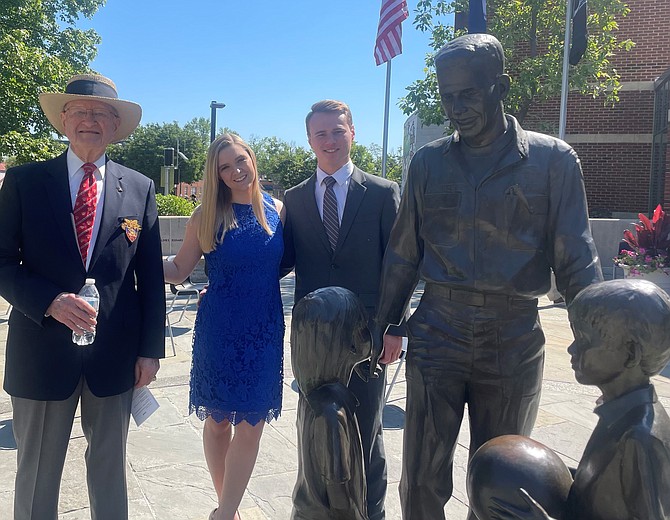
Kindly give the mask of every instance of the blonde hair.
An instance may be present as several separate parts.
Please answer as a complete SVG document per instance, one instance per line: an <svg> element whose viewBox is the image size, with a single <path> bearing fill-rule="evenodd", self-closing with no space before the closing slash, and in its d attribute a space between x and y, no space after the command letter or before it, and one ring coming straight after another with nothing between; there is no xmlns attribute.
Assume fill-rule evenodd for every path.
<svg viewBox="0 0 670 520"><path fill-rule="evenodd" d="M237 227L237 222L232 204L232 194L230 188L220 179L218 171L218 160L219 152L229 146L236 145L241 146L250 157L254 178L252 184L252 208L255 216L263 229L271 236L272 232L267 222L264 209L264 201L260 186L255 154L246 142L235 134L223 134L212 142L208 150L205 168L205 174L202 203L199 209L201 214L197 235L202 251L208 253L215 249L218 244L222 242L226 232ZM220 235L218 229L222 229Z"/></svg>

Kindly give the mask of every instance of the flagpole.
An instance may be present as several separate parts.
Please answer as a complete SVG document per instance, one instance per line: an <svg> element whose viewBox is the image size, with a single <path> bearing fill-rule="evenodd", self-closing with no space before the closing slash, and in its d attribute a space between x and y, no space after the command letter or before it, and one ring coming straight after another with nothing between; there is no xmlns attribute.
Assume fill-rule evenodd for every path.
<svg viewBox="0 0 670 520"><path fill-rule="evenodd" d="M572 0L566 0L566 19L563 62L562 81L561 99L559 121L559 138L565 140L567 113L568 88L569 82L569 62L570 46L572 27L571 21L572 19Z"/></svg>
<svg viewBox="0 0 670 520"><path fill-rule="evenodd" d="M383 131L382 158L382 169L381 174L384 179L387 175L387 160L390 92L391 66L391 59L402 52L402 21L408 17L406 0L382 0L378 29L374 52L375 59L377 66L386 61L387 65Z"/></svg>
<svg viewBox="0 0 670 520"><path fill-rule="evenodd" d="M388 137L389 115L390 93L391 63L392 59L387 61L386 80L386 88L384 112L383 144L382 145L382 173L381 171L382 178L386 178L387 170L387 155Z"/></svg>

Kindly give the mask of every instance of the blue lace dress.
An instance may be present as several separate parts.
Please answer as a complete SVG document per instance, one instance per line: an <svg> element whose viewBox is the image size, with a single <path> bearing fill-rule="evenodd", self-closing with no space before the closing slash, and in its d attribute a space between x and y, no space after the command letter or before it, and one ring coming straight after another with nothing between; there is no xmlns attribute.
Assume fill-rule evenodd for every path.
<svg viewBox="0 0 670 520"><path fill-rule="evenodd" d="M226 419L235 425L244 420L253 425L262 420L268 422L280 415L282 398L284 321L279 282L279 266L283 252L282 225L271 198L264 193L265 215L273 235L269 236L258 222L250 205L233 204L238 227L227 232L222 243L206 256L209 279L209 287L198 309L194 330L189 409L202 419L210 416L218 422Z"/></svg>

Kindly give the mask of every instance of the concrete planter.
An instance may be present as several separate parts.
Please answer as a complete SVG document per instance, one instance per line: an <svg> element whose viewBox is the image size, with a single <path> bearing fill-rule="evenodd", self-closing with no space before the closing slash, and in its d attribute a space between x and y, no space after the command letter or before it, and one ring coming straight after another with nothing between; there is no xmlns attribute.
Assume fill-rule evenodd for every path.
<svg viewBox="0 0 670 520"><path fill-rule="evenodd" d="M636 219L599 219L590 219L591 230L599 256L605 279L610 279L614 277L614 268L613 258L619 254L619 244L623 238L623 231L626 229L634 229L634 222ZM621 277L621 271L619 271L619 277Z"/></svg>
<svg viewBox="0 0 670 520"><path fill-rule="evenodd" d="M190 217L176 216L159 216L159 222L162 245L162 254L165 256L178 254L177 253L183 243L185 233L186 225Z"/></svg>
<svg viewBox="0 0 670 520"><path fill-rule="evenodd" d="M631 274L629 265L628 266L623 267L625 278L644 280L650 281L662 289L670 295L670 269L660 269L647 273L643 273Z"/></svg>

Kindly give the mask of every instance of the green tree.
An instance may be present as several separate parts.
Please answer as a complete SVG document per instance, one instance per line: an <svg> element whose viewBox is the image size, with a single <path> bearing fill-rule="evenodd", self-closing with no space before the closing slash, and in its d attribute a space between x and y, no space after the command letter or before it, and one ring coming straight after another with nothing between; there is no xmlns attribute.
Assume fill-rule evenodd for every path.
<svg viewBox="0 0 670 520"><path fill-rule="evenodd" d="M263 177L269 179L287 189L296 185L306 179L316 171L316 159L312 151L282 140L276 137L267 137L263 138L253 137L248 142L256 154L259 174Z"/></svg>
<svg viewBox="0 0 670 520"><path fill-rule="evenodd" d="M178 164L179 168L175 180L188 183L201 179L203 174L207 151L209 144L209 121L204 118L194 118L181 128L177 122L157 124L153 123L139 126L123 143L110 146L108 150L109 156L114 160L128 167L141 172L154 180L157 186L160 186L161 168L164 164L164 148L175 148L176 153L177 140L179 140L179 151L188 157L188 161L179 157Z"/></svg>
<svg viewBox="0 0 670 520"><path fill-rule="evenodd" d="M276 163L287 156L291 154L292 146L287 142L275 137L262 137L252 136L247 142L254 151L257 161L257 168L260 176L278 182L279 180L276 176Z"/></svg>
<svg viewBox="0 0 670 520"><path fill-rule="evenodd" d="M279 156L273 166L273 170L270 173L270 178L279 182L280 185L287 189L296 185L306 179L316 171L316 159L311 150L307 150L302 147L293 147L289 153Z"/></svg>
<svg viewBox="0 0 670 520"><path fill-rule="evenodd" d="M353 163L362 170L372 174L379 175L381 174L381 149L378 150L378 154L374 154L368 147L353 141L350 154Z"/></svg>
<svg viewBox="0 0 670 520"><path fill-rule="evenodd" d="M33 137L26 133L11 131L3 135L0 135L0 160L3 155L9 157L7 161L7 166L15 166L29 162L50 159L61 153L66 149L66 145L57 141L50 137Z"/></svg>
<svg viewBox="0 0 670 520"><path fill-rule="evenodd" d="M287 189L296 185L306 179L316 171L316 158L311 150L291 144L276 137L252 137L248 142L256 154L258 169L261 177L268 178ZM351 149L352 162L361 169L372 174L381 175L382 168L381 147L375 144L367 146L354 142ZM387 152L387 178L400 183L402 173L402 156L401 149Z"/></svg>
<svg viewBox="0 0 670 520"><path fill-rule="evenodd" d="M355 143L352 147L352 160L358 167L367 172L376 175L381 176L382 172L382 147L374 143L366 147ZM400 183L402 176L402 151L400 147L395 150L387 150L386 167L386 178L393 181ZM362 150L358 150L359 146Z"/></svg>
<svg viewBox="0 0 670 520"><path fill-rule="evenodd" d="M509 72L513 80L505 108L522 122L533 103L560 95L566 8L565 0L488 0L488 31L499 39L504 48ZM616 34L618 27L617 20L627 15L629 11L623 0L589 0L588 28L589 32L588 46L584 57L579 64L570 70L570 88L586 95L603 96L606 103L616 103L620 86L619 75L610 60L613 54L628 50L635 44L629 40L619 41ZM410 114L416 110L424 124L443 124L445 119L440 104L434 65L434 53L455 36L453 28L444 24L443 19L449 13L467 11L467 0L419 0L415 11L416 15L413 23L419 31L431 33L430 45L433 51L426 56L425 77L407 86L408 94L398 102L404 113Z"/></svg>
<svg viewBox="0 0 670 520"><path fill-rule="evenodd" d="M84 31L74 27L80 16L90 18L106 0L0 0L0 155L13 156L16 162L43 158L45 149L51 150L57 145L48 143L52 128L39 107L38 96L41 91L62 91L71 75L89 71L89 63L95 58L100 38L93 29Z"/></svg>

